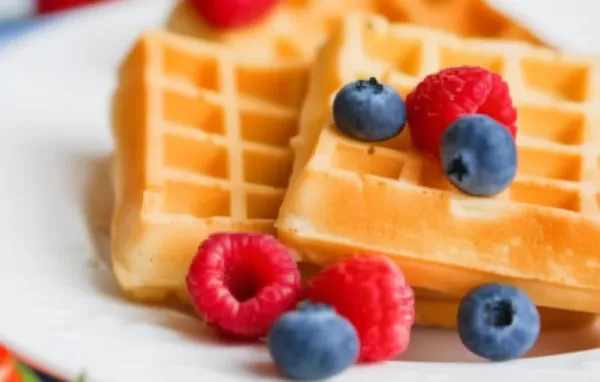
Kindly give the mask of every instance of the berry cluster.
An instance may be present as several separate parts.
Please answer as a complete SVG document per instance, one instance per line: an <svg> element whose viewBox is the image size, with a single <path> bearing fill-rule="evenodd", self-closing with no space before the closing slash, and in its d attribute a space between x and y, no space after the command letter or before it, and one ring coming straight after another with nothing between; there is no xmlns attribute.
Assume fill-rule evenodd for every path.
<svg viewBox="0 0 600 382"><path fill-rule="evenodd" d="M375 254L364 254L351 257L322 270L303 287L297 265L288 249L272 236L255 233L215 233L201 244L187 275L188 291L197 314L222 334L249 339L265 338L271 357L283 374L296 380L314 380L328 378L341 372L356 363L373 363L392 359L404 353L408 348L415 315L414 295L401 270L389 258ZM496 361L512 359L523 355L534 345L540 330L540 319L538 310L526 294L510 285L488 284L475 289L466 296L461 303L457 317L459 337L468 349L481 357Z"/></svg>
<svg viewBox="0 0 600 382"><path fill-rule="evenodd" d="M197 314L223 334L252 339L265 337L273 361L286 376L300 380L322 379L338 374L355 363L377 362L395 358L408 348L415 315L414 295L400 268L389 258L375 254L364 254L350 257L323 270L304 285L291 252L274 237L256 233L215 233L201 244L186 276L188 291ZM477 67L461 67L446 69L425 78L407 98L406 103L395 89L372 78L348 83L335 96L332 115L339 131L351 138L368 142L384 141L399 135L408 123L414 146L439 162L450 182L465 193L478 196L493 196L508 187L516 175L516 114L506 85L498 75ZM498 361L520 357L536 343L540 328L540 318L536 307L525 293L509 285L489 284L473 289L461 302L457 318L459 337L468 349L481 357Z"/></svg>
<svg viewBox="0 0 600 382"><path fill-rule="evenodd" d="M515 125L517 115L510 96L508 86L498 74L476 67L464 66L446 69L426 77L407 97L405 102L395 89L379 82L374 78L352 82L344 86L336 95L333 106L334 122L339 131L351 138L367 142L385 141L399 135L403 130L407 122L414 146L428 156L441 162L445 175L454 186L465 193L476 196L490 196L500 193L512 183L517 171L517 153L515 139L517 129Z"/></svg>
<svg viewBox="0 0 600 382"><path fill-rule="evenodd" d="M366 142L384 141L398 136L408 124L413 145L426 156L439 162L447 178L457 189L474 196L491 196L502 192L512 183L517 171L516 127L517 113L513 106L508 86L499 75L479 67L461 66L442 70L425 78L407 97L405 102L395 89L372 78L348 83L338 91L333 104L333 118L337 129L348 137ZM475 354L491 360L505 360L521 356L533 346L539 334L540 320L538 310L527 295L512 286L499 284L482 285L470 292L461 303L457 319L459 336L466 347Z"/></svg>
<svg viewBox="0 0 600 382"><path fill-rule="evenodd" d="M274 237L256 233L215 233L201 244L187 274L187 287L195 310L207 323L226 335L254 339L266 336L270 353L275 363L284 374L295 379L307 380L320 379L335 375L356 362L375 362L394 358L407 349L414 320L414 295L401 270L389 258L371 254L352 257L325 269L313 278L303 290L299 271L290 252Z"/></svg>

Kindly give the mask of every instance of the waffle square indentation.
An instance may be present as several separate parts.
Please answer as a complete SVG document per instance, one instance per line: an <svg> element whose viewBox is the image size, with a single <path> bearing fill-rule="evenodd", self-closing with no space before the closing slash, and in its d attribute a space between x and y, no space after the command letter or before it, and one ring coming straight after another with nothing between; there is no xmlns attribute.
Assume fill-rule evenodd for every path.
<svg viewBox="0 0 600 382"><path fill-rule="evenodd" d="M270 150L260 147L245 147L243 151L243 156L244 178L246 182L251 183L258 184L280 188L286 188L290 176L293 162L291 152L287 150Z"/></svg>
<svg viewBox="0 0 600 382"><path fill-rule="evenodd" d="M219 91L219 64L215 54L203 54L199 52L192 52L182 49L182 47L174 45L165 45L163 51L163 70L166 77L179 80L190 84L196 87L209 90Z"/></svg>
<svg viewBox="0 0 600 382"><path fill-rule="evenodd" d="M192 215L199 218L212 217L230 217L230 191L218 185L198 184L191 182L183 182L175 180L167 180L164 184L164 199L162 211L168 214L181 214Z"/></svg>
<svg viewBox="0 0 600 382"><path fill-rule="evenodd" d="M163 92L163 117L165 121L170 123L198 128L208 133L223 135L225 132L225 126L223 106L218 103L214 98L203 93L199 93L194 96L175 91L166 88Z"/></svg>
<svg viewBox="0 0 600 382"><path fill-rule="evenodd" d="M371 148L371 150L365 150L364 148L338 144L332 158L332 163L333 167L343 170L363 174L367 174L396 180L400 177L404 164L404 162L400 156L390 150L379 149L377 153L374 152L375 148Z"/></svg>
<svg viewBox="0 0 600 382"><path fill-rule="evenodd" d="M262 143L275 146L287 147L291 138L297 133L297 114L284 110L278 110L266 111L265 108L261 109L255 108L246 108L242 107L240 113L240 120L241 136L243 140L251 142Z"/></svg>
<svg viewBox="0 0 600 382"><path fill-rule="evenodd" d="M283 193L267 192L258 192L252 191L247 193L246 197L247 215L247 219L276 219L283 199Z"/></svg>
<svg viewBox="0 0 600 382"><path fill-rule="evenodd" d="M580 197L577 190L571 190L562 188L558 188L536 183L526 183L514 182L510 188L510 201L549 207L572 211L580 211Z"/></svg>
<svg viewBox="0 0 600 382"><path fill-rule="evenodd" d="M364 36L363 45L367 55L379 61L391 64L394 69L410 76L414 76L418 75L421 68L422 45L424 41L417 39L397 36L393 34L381 34L374 32L367 32Z"/></svg>
<svg viewBox="0 0 600 382"><path fill-rule="evenodd" d="M565 145L578 145L583 142L586 119L584 113L559 109L554 107L528 106L518 107L518 118L517 125L519 129L519 134L534 138Z"/></svg>
<svg viewBox="0 0 600 382"><path fill-rule="evenodd" d="M502 75L504 67L504 58L500 55L496 55L479 51L463 49L455 47L441 47L440 52L440 67L443 68L453 67L466 65L473 66L478 66Z"/></svg>
<svg viewBox="0 0 600 382"><path fill-rule="evenodd" d="M277 69L265 67L247 65L238 65L235 69L236 82L237 90L241 95L264 101L270 104L279 105L284 107L299 108L302 103L304 94L308 83L308 73L302 67L282 67Z"/></svg>
<svg viewBox="0 0 600 382"><path fill-rule="evenodd" d="M547 61L536 58L524 58L521 63L521 67L525 84L533 90L558 100L563 100L577 102L582 102L586 100L588 92L588 86L590 70L588 65L579 63L571 63L555 61Z"/></svg>
<svg viewBox="0 0 600 382"><path fill-rule="evenodd" d="M518 174L534 176L551 179L566 181L579 181L581 177L582 159L580 154L558 151L550 151L543 148L529 147L522 146L518 148Z"/></svg>
<svg viewBox="0 0 600 382"><path fill-rule="evenodd" d="M197 139L170 134L165 134L164 139L164 145L165 165L170 168L184 169L196 173L213 177L225 179L229 176L229 164L227 149L224 145L220 144L208 139Z"/></svg>

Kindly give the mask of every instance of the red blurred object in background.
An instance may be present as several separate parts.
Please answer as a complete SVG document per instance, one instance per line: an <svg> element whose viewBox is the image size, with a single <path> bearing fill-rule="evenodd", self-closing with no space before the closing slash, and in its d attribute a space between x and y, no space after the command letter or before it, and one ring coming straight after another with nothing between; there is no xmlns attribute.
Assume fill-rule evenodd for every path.
<svg viewBox="0 0 600 382"><path fill-rule="evenodd" d="M203 19L214 27L223 29L241 27L256 21L263 17L280 3L282 0L191 0L191 3L196 9Z"/></svg>
<svg viewBox="0 0 600 382"><path fill-rule="evenodd" d="M45 14L60 11L79 6L94 4L107 1L109 0L38 0L38 12L41 14Z"/></svg>
<svg viewBox="0 0 600 382"><path fill-rule="evenodd" d="M13 356L4 346L0 345L0 382L22 382L23 380L16 367L15 360Z"/></svg>

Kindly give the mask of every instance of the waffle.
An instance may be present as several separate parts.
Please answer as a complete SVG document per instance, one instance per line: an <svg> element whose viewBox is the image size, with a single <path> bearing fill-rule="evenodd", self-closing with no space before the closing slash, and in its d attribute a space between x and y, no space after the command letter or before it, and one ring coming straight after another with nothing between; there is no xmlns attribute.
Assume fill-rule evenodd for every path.
<svg viewBox="0 0 600 382"><path fill-rule="evenodd" d="M227 31L210 28L197 15L192 5L187 1L181 1L174 9L167 22L167 28L173 31L194 37L217 41L232 48L240 55L249 56L264 64L283 61L303 62L308 71L317 48L326 38L329 32L349 11L356 10L376 12L396 21L443 29L464 36L479 36L498 39L516 39L541 44L540 40L529 31L490 6L483 0L447 0L441 1L417 0L284 0L282 4L265 19L248 27Z"/></svg>
<svg viewBox="0 0 600 382"><path fill-rule="evenodd" d="M185 298L184 278L199 242L214 231L255 231L275 234L273 224L286 188L292 165L292 153L288 144L290 137L296 133L298 110L294 106L302 96L307 79L293 66L282 65L265 71L263 67L246 64L221 46L158 31L150 31L141 36L122 64L119 73L119 83L113 99L113 132L115 143L115 211L112 224L112 252L114 272L119 283L132 298L143 300L161 300L172 294ZM286 93L281 95L280 88L286 88Z"/></svg>
<svg viewBox="0 0 600 382"><path fill-rule="evenodd" d="M440 1L420 0L286 0L266 19L249 27L226 32L210 28L199 18L191 5L186 1L181 1L174 9L167 22L167 28L177 33L221 43L229 48L237 55L264 67L283 64L302 67L307 78L318 47L349 11L356 10L376 11L394 20L447 30L463 36L480 36L498 39L511 39L527 41L536 44L543 44L532 33L487 5L484 0L448 0ZM302 97L295 97L295 106L300 109ZM434 307L434 300L429 300L429 306ZM445 307L447 301L442 301Z"/></svg>
<svg viewBox="0 0 600 382"><path fill-rule="evenodd" d="M411 284L417 287L459 296L480 284L491 282L508 282L525 290L539 306L586 312L600 312L600 248L596 242L600 235L599 186L600 182L598 142L600 135L599 103L600 91L600 59L559 53L525 44L462 38L409 25L391 24L381 17L354 13L346 18L321 50L313 69L309 91L302 111L299 135L292 140L295 153L295 172L276 223L280 240L301 251L302 260L321 265L329 264L353 253L374 251L388 255L403 268ZM426 75L442 68L464 64L478 65L499 72L509 84L519 115L520 132L517 140L519 164L517 177L509 189L493 199L469 197L456 191L444 177L439 166L413 150L408 128L398 137L380 145L370 145L342 137L331 123L331 105L334 94L343 84L359 78L373 76L396 87L404 96Z"/></svg>

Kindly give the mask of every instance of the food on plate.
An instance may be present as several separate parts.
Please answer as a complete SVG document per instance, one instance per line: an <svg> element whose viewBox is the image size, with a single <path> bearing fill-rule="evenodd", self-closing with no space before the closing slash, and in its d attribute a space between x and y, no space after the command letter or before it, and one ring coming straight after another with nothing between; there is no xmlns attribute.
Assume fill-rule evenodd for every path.
<svg viewBox="0 0 600 382"><path fill-rule="evenodd" d="M372 77L367 80L358 80L345 85L336 95L333 102L333 119L336 127L344 134L350 137L367 142L385 141L394 137L401 133L406 124L406 107L403 99L394 88L378 82L376 78Z"/></svg>
<svg viewBox="0 0 600 382"><path fill-rule="evenodd" d="M373 254L359 256L355 255L324 270L313 278L307 285L306 296L312 301L333 306L337 312L348 318L356 328L361 342L359 362L375 362L393 358L403 353L408 347L410 340L410 332L414 323L414 294L401 271L390 259Z"/></svg>
<svg viewBox="0 0 600 382"><path fill-rule="evenodd" d="M600 284L595 276L600 259L594 240L600 234L597 150L593 146L596 128L589 106L596 96L590 89L600 61L500 39L511 35L533 41L510 23L490 39L470 38L407 23L393 23L380 16L348 10L371 10L378 1L350 1L345 10L334 2L263 0L225 13L234 0L206 1L179 4L170 22L171 30L188 29L185 36L163 30L144 32L120 66L118 86L113 99L114 171L116 204L112 225L112 255L115 277L128 296L141 301L164 301L172 294L191 304L200 318L224 335L265 341L274 363L284 375L297 379L325 378L339 374L355 363L385 362L402 356L409 346L414 325L455 327L467 350L495 362L521 357L534 345L541 328L577 328L590 324L600 309ZM416 0L414 14L390 1L384 15L448 29L463 35L486 35L471 18L472 28L434 20L435 10Z"/></svg>
<svg viewBox="0 0 600 382"><path fill-rule="evenodd" d="M490 117L479 114L472 114L457 119L449 125L443 134L440 145L441 165L448 180L461 191L474 196L493 196L502 192L512 183L517 171L517 151L514 139L505 127Z"/></svg>
<svg viewBox="0 0 600 382"><path fill-rule="evenodd" d="M462 301L458 313L458 332L461 340L466 347L475 354L487 359L495 361L504 361L521 357L532 348L536 341L540 331L540 318L538 310L526 294L510 285L494 284L487 284L478 287L468 293Z"/></svg>
<svg viewBox="0 0 600 382"><path fill-rule="evenodd" d="M301 279L298 267L288 249L282 245L272 236L256 233L216 233L208 237L200 246L192 262L186 277L187 289L196 312L206 323L215 327L225 334L254 339L265 336L279 316L295 307L299 299L301 291Z"/></svg>
<svg viewBox="0 0 600 382"><path fill-rule="evenodd" d="M291 172L292 154L288 141L296 132L298 110L288 105L304 81L294 68L266 68L249 65L217 44L199 41L160 31L148 31L139 38L121 66L118 85L113 100L113 133L115 144L114 168L115 209L112 222L111 237L113 268L118 283L127 294L136 300L161 301L174 294L188 301L185 280L187 271L200 242L216 231L276 233L273 225ZM281 88L287 89L287 96L278 93Z"/></svg>
<svg viewBox="0 0 600 382"><path fill-rule="evenodd" d="M481 284L495 282L510 284L525 291L537 306L592 313L600 312L600 283L597 275L600 258L596 238L600 236L597 150L594 143L597 128L591 107L599 95L590 87L597 79L599 60L516 43L460 38L446 33L403 24L392 24L377 15L352 14L336 29L317 57L311 76L311 82L300 120L299 133L293 140L295 170L276 221L279 240L297 251L300 261L324 265L335 263L355 253L374 251L387 256L399 265L412 287L460 297ZM457 190L447 178L439 162L414 147L411 137L411 103L407 102L408 128L395 138L381 143L363 142L341 134L333 124L331 101L345 84L371 77L396 88L401 95L409 95L428 76L457 64L475 66L499 74L510 89L510 95L518 114L516 144L518 157L517 172L509 187L493 197L474 197ZM483 81L468 85L487 87L491 82ZM482 114L489 110L473 109Z"/></svg>
<svg viewBox="0 0 600 382"><path fill-rule="evenodd" d="M296 380L319 380L331 377L342 372L356 362L359 354L359 339L355 328L347 319L341 316L330 306L306 302L301 304L297 310L283 314L272 327L267 338L267 342L270 354L274 362L282 373Z"/></svg>

